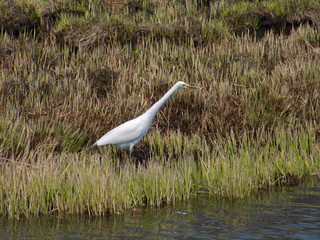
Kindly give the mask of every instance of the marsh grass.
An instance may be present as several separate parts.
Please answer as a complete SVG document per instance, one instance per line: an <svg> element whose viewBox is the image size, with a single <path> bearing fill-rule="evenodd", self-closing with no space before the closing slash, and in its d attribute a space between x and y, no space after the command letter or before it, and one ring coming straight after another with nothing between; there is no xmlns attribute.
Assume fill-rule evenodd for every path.
<svg viewBox="0 0 320 240"><path fill-rule="evenodd" d="M254 3L234 3L227 1L217 1L206 6L195 1L141 1L125 5L123 9L111 9L101 1L67 1L63 3L31 0L24 4L20 1L13 1L11 5L1 2L0 61L0 169L1 173L0 192L1 215L13 217L59 213L100 215L121 212L125 209L147 206L156 207L184 200L202 191L225 197L242 197L271 185L295 184L308 173L319 174L320 73L320 37L315 16L320 9L316 1L303 1L301 11L310 11L310 22L304 22L305 15L296 21L289 34L264 29L257 23L253 30L263 30L263 37L259 38L249 31L236 32L240 27L252 25L252 12L262 16ZM126 154L107 147L99 150L88 147L110 129L141 114L163 95L175 82L182 80L198 87L197 91L178 91L169 99L156 116L151 129L136 149L143 154L141 162L128 162ZM288 3L283 21L290 23L295 13ZM275 8L275 1L264 1L269 15ZM237 15L225 14L234 11ZM240 18L246 13L249 18Z"/></svg>
<svg viewBox="0 0 320 240"><path fill-rule="evenodd" d="M201 191L207 191L213 195L231 198L245 197L252 193L272 185L286 185L298 180L307 174L315 173L320 166L319 159L320 148L312 129L291 131L281 130L274 135L269 136L268 140L262 145L252 141L248 135L237 141L232 135L226 142L216 142L216 148L212 151L204 144L199 144L199 138L187 139L194 145L183 151L180 156L168 154L171 158L163 158L162 153L156 154L144 165L137 165L133 162L122 162L114 161L109 157L112 151L110 147L105 151L104 155L88 153L87 149L77 154L66 152L56 155L48 155L40 151L30 153L26 156L22 156L19 162L13 159L1 163L1 173L0 182L1 188L0 203L1 214L13 217L61 213L70 214L76 214L103 215L113 213L119 213L125 210L146 206L157 207L169 204L173 205L179 201L185 200ZM171 141L161 140L157 134L151 134L150 140L162 145L180 149L183 141L181 135L172 134ZM197 163L192 153L195 150L201 153Z"/></svg>

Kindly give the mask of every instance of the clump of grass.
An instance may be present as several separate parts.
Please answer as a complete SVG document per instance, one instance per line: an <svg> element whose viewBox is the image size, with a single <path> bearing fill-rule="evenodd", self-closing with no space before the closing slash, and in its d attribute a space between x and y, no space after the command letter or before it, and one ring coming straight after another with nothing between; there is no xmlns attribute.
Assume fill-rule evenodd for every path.
<svg viewBox="0 0 320 240"><path fill-rule="evenodd" d="M234 32L241 35L247 32L259 38L264 37L267 32L272 31L278 34L281 32L284 33L289 34L293 28L297 28L304 24L308 24L317 27L318 23L317 16L309 13L309 9L319 9L320 6L318 1L311 1L307 0L299 1L283 1L265 0L267 1L257 2L241 1L235 4L230 5L221 10L221 16L232 28Z"/></svg>
<svg viewBox="0 0 320 240"><path fill-rule="evenodd" d="M7 215L11 217L58 213L80 214L85 213L92 215L101 215L117 212L126 209L145 205L154 206L159 206L188 198L193 188L190 178L196 171L195 164L191 159L184 161L162 164L156 161L149 162L148 167L137 167L132 163L127 163L117 168L114 167L114 163L108 159L102 159L99 155L91 156L83 152L77 155L62 153L58 158L53 156L45 157L38 152L33 154L35 164L29 165L24 162L7 162L2 165L1 184L1 215Z"/></svg>
<svg viewBox="0 0 320 240"><path fill-rule="evenodd" d="M289 185L298 181L307 173L313 173L319 166L319 155L315 152L318 146L313 130L295 130L281 129L276 133L271 135L266 138L252 141L249 136L245 136L238 142L232 134L227 145L221 149L220 145L215 151L217 152L211 158L201 161L201 170L203 185L214 195L220 195L230 197L243 197L248 195L254 191L276 184L281 185Z"/></svg>
<svg viewBox="0 0 320 240"><path fill-rule="evenodd" d="M28 139L29 135L26 126L23 122L15 121L15 124L10 124L11 121L14 121L14 119L8 119L1 116L0 117L0 128L1 136L0 134L2 153L3 157L8 156L9 153L17 156L22 153L24 149L28 147L29 140Z"/></svg>

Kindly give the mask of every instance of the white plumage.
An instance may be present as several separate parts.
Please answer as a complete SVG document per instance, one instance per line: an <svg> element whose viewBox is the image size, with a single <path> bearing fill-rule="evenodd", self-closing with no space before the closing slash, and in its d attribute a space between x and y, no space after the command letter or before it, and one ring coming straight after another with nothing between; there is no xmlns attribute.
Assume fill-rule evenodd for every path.
<svg viewBox="0 0 320 240"><path fill-rule="evenodd" d="M149 129L151 125L153 119L160 108L165 102L177 89L182 88L195 88L181 81L179 81L157 102L149 109L144 113L138 117L134 119L128 121L124 123L113 129L100 138L94 145L100 146L104 145L109 144L115 145L116 147L121 149L126 148L130 148L130 157L133 147L138 144Z"/></svg>

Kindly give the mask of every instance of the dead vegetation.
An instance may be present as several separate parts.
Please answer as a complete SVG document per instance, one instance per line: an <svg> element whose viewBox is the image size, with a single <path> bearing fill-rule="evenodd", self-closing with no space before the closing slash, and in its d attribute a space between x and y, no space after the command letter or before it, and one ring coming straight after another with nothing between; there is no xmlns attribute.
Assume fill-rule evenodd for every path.
<svg viewBox="0 0 320 240"><path fill-rule="evenodd" d="M115 12L102 2L92 6L88 0L77 4L71 0L67 3L35 4L1 3L0 15L1 23L0 61L1 69L1 116L5 122L11 119L22 121L19 127L27 129L29 140L7 140L22 142L34 150L46 142L53 142L49 149L60 151L66 147L76 151L90 144L98 137L117 125L140 114L156 101L179 79L198 86L202 90L194 92L177 93L162 109L155 120L155 128L164 133L177 130L186 135L198 134L209 141L218 135L226 137L232 132L240 136L245 133L263 129L270 131L277 125L295 125L316 124L320 122L319 99L319 56L317 49L320 45L320 36L317 30L319 23L317 18L319 10L316 5L303 12L295 12L282 16L277 16L270 10L230 11L238 14L227 18L221 13L214 13L214 2L192 3L177 0L175 9L170 2L166 7L155 1L131 1L124 3L123 9ZM173 9L172 21L156 21L152 18L161 19L161 15L169 9ZM14 153L15 144L2 143L4 151ZM189 13L203 14L203 8L211 11L209 18L200 18ZM61 145L64 134L70 137ZM250 38L251 34L259 36L260 40ZM227 30L222 29L219 21L226 25Z"/></svg>
<svg viewBox="0 0 320 240"><path fill-rule="evenodd" d="M295 29L303 25L308 25L313 27L317 29L320 27L318 17L320 12L297 12L292 16L275 16L272 12L265 10L258 11L246 12L239 15L237 20L243 23L237 24L235 19L231 20L231 24L235 26L232 30L239 36L247 33L260 39L262 38L271 31L276 35L283 34L288 35Z"/></svg>
<svg viewBox="0 0 320 240"><path fill-rule="evenodd" d="M34 31L40 27L40 17L37 15L35 6L31 5L24 4L20 4L15 1L2 1L0 7L0 21L2 30L17 37L25 32Z"/></svg>
<svg viewBox="0 0 320 240"><path fill-rule="evenodd" d="M35 6L31 4L20 4L16 1L1 3L0 14L1 30L17 37L19 34L32 33L45 38L49 36L51 31L55 32L56 41L61 44L67 46L76 50L80 47L87 49L92 49L102 44L111 44L115 42L123 43L121 44L142 42L151 36L158 41L165 39L174 42L178 44L187 43L191 40L196 44L207 44L223 37L223 33L211 28L213 36L208 37L202 23L198 18L189 16L184 17L179 16L177 20L166 23L156 23L148 24L137 19L152 16L157 5L150 2L136 1L109 1L105 0L97 4L100 9L100 15L109 14L117 14L124 15L128 14L130 21L111 20L112 18L106 20L104 17L84 17L87 13L83 8L88 7L88 3L84 0L81 7L77 7L76 2L63 3L58 1L51 4L43 4L39 6ZM292 30L304 25L309 25L319 30L319 8L312 8L305 10L300 10L283 15L276 15L272 10L264 9L257 7L257 9L252 9L242 12L235 10L225 10L227 17L220 13L209 18L208 21L217 21L216 17L229 27L230 31L240 36L247 33L256 37L261 38L271 31L275 34L284 34L289 35ZM74 23L70 22L61 29L54 31L56 23L60 21L62 14L72 17L77 16L86 20ZM214 5L208 1L197 1L196 6L200 14L205 14L200 10ZM109 10L114 8L122 10L119 12L111 13ZM186 2L177 2L186 8Z"/></svg>

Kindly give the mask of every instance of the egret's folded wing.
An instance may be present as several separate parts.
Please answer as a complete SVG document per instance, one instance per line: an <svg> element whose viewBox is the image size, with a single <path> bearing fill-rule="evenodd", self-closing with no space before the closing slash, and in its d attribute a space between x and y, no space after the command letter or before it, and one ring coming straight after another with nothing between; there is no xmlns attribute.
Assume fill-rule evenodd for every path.
<svg viewBox="0 0 320 240"><path fill-rule="evenodd" d="M101 146L101 145L110 144L115 144L115 145L133 141L138 138L143 134L144 134L143 127L143 123L136 118L136 119L131 120L126 122L115 128L107 133L96 142L96 145Z"/></svg>

